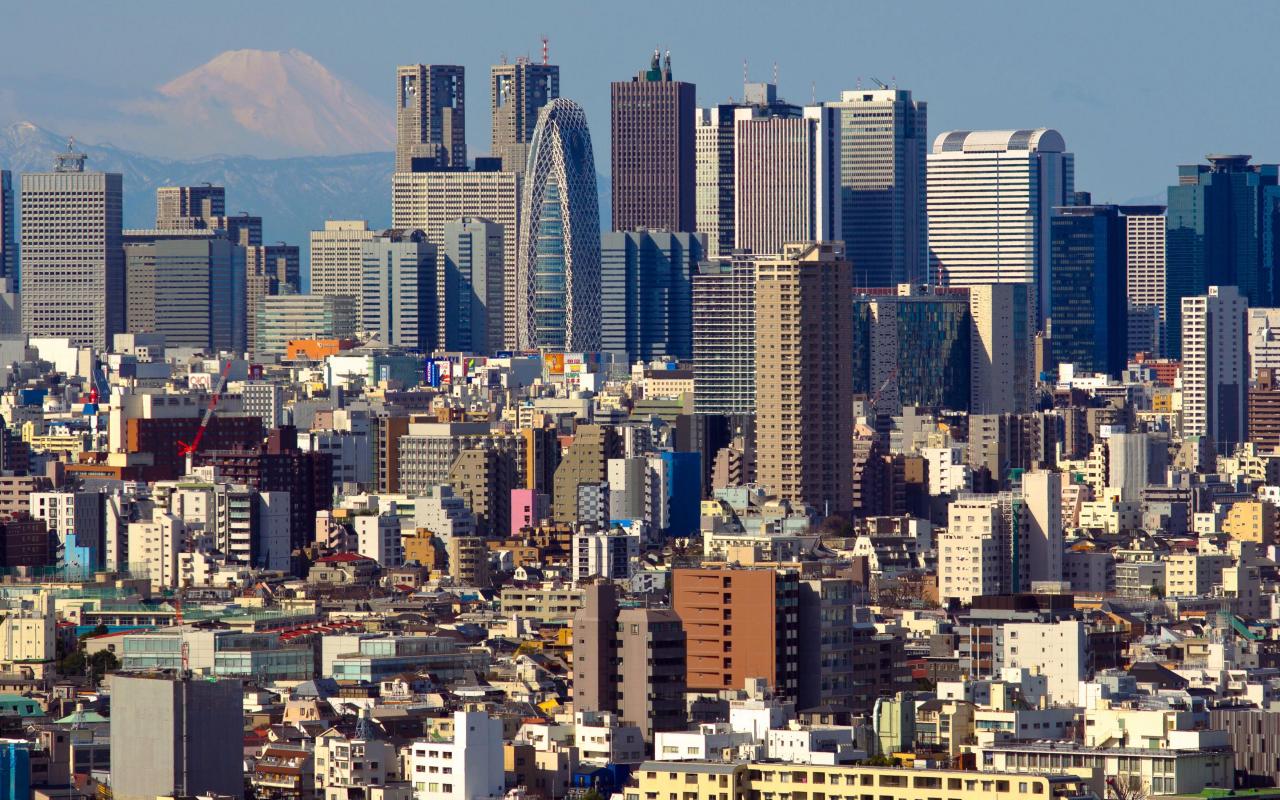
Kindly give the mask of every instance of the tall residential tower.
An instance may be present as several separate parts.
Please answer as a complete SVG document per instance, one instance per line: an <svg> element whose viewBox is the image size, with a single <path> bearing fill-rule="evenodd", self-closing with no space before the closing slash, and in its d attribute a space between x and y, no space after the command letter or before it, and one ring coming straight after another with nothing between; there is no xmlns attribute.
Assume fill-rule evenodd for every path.
<svg viewBox="0 0 1280 800"><path fill-rule="evenodd" d="M847 514L852 509L853 361L851 352L853 287L852 266L845 257L842 243L787 243L779 256L757 261L755 309L756 333L756 418L758 452L769 454L758 462L758 480L779 497L796 504L807 504L823 514Z"/></svg>

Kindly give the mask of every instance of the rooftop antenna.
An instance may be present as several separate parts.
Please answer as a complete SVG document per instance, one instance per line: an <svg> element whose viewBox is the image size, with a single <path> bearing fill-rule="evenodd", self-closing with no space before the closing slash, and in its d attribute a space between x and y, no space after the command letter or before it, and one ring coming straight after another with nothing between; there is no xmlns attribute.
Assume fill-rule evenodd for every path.
<svg viewBox="0 0 1280 800"><path fill-rule="evenodd" d="M743 58L743 81L744 85L749 82L748 63L747 59Z"/></svg>
<svg viewBox="0 0 1280 800"><path fill-rule="evenodd" d="M543 34L541 37L542 49L542 65L549 65L549 39L547 35Z"/></svg>
<svg viewBox="0 0 1280 800"><path fill-rule="evenodd" d="M811 104L816 105L816 81L811 81Z"/></svg>
<svg viewBox="0 0 1280 800"><path fill-rule="evenodd" d="M777 86L778 82L778 65L776 61L774 61L772 67L772 76L774 85Z"/></svg>
<svg viewBox="0 0 1280 800"><path fill-rule="evenodd" d="M855 88L858 90L862 90L862 79L859 75L856 80Z"/></svg>
<svg viewBox="0 0 1280 800"><path fill-rule="evenodd" d="M506 51L505 50L500 53L500 65L506 65L508 60Z"/></svg>
<svg viewBox="0 0 1280 800"><path fill-rule="evenodd" d="M896 75L891 75L891 81L892 87L895 91L898 88L896 79Z"/></svg>

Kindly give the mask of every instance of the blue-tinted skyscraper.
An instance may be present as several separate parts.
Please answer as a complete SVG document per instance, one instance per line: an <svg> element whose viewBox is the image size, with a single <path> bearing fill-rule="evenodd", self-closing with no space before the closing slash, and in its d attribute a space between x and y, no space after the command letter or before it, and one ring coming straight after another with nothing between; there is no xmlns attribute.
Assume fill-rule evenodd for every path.
<svg viewBox="0 0 1280 800"><path fill-rule="evenodd" d="M1276 287L1273 275L1276 260L1273 230L1280 196L1277 178L1280 168L1275 164L1249 165L1250 155L1208 155L1209 164L1180 165L1178 184L1168 188L1166 247L1166 290L1167 332L1170 356L1181 357L1181 307L1183 298L1204 295L1210 285L1238 287L1250 306L1268 306L1275 302Z"/></svg>
<svg viewBox="0 0 1280 800"><path fill-rule="evenodd" d="M1126 236L1124 219L1115 205L1090 205L1086 204L1056 208L1051 224L1051 304L1049 312L1054 360L1060 363L1070 363L1089 371L1118 375L1127 364Z"/></svg>
<svg viewBox="0 0 1280 800"><path fill-rule="evenodd" d="M523 194L516 299L518 348L578 352L599 352L601 330L599 217L594 158L585 112L576 103L559 97L542 108L531 144Z"/></svg>
<svg viewBox="0 0 1280 800"><path fill-rule="evenodd" d="M668 518L667 535L675 537L690 536L698 531L702 481L700 453L696 452L668 452L661 453L663 468L663 490L669 514Z"/></svg>
<svg viewBox="0 0 1280 800"><path fill-rule="evenodd" d="M16 247L14 201L11 174L8 170L0 170L0 277L6 276L13 277L16 267Z"/></svg>
<svg viewBox="0 0 1280 800"><path fill-rule="evenodd" d="M602 323L602 349L617 362L624 364L661 357L692 359L692 274L704 256L706 234L638 230L603 234L601 251Z"/></svg>
<svg viewBox="0 0 1280 800"><path fill-rule="evenodd" d="M917 405L936 410L968 410L970 398L971 322L968 291L963 289L904 284L895 289L871 289L856 295L853 304L853 328L854 392L868 395L876 415L898 415L905 406Z"/></svg>
<svg viewBox="0 0 1280 800"><path fill-rule="evenodd" d="M30 743L24 740L0 740L0 800L31 800L30 780Z"/></svg>

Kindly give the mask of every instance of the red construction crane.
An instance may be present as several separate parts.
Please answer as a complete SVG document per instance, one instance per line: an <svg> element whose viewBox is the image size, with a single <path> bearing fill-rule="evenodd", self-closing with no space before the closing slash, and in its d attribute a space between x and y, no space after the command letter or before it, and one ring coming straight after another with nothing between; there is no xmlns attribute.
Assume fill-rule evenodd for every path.
<svg viewBox="0 0 1280 800"><path fill-rule="evenodd" d="M233 362L228 360L221 371L218 384L211 396L209 405L194 436L190 443L178 441L178 455L187 457L190 463L191 457L199 448L201 441L214 413L222 392L225 388L230 370ZM188 463L188 472L192 464Z"/></svg>

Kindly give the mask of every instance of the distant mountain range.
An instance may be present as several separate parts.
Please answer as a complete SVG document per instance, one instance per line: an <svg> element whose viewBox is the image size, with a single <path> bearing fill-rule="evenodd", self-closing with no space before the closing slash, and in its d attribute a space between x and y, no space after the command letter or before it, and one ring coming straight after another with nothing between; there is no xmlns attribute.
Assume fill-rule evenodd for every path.
<svg viewBox="0 0 1280 800"><path fill-rule="evenodd" d="M226 187L228 213L246 212L264 217L264 239L300 245L305 259L309 231L322 226L325 219L367 219L373 227L390 225L390 189L395 155L390 152L286 158L257 158L249 156L216 156L187 160L156 158L106 144L98 145L76 141L75 147L89 156L87 169L123 174L125 226L131 228L146 228L155 225L155 187L167 185L190 185L208 182ZM67 149L68 138L26 121L0 130L0 167L17 173L52 169L53 153Z"/></svg>

